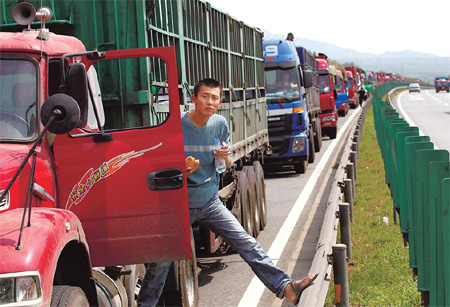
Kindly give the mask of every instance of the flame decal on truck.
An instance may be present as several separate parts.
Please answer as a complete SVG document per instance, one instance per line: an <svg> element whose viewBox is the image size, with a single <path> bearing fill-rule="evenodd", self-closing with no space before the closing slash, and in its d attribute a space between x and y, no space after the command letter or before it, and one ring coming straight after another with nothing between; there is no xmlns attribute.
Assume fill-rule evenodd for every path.
<svg viewBox="0 0 450 307"><path fill-rule="evenodd" d="M78 205L84 198L96 183L103 179L108 177L116 172L132 159L136 158L141 156L147 152L155 149L161 146L163 144L159 142L159 144L150 148L144 149L140 151L132 151L118 155L119 156L114 157L108 161L102 163L100 167L96 169L90 168L83 176L77 184L75 184L67 200L65 208L69 211L73 205Z"/></svg>

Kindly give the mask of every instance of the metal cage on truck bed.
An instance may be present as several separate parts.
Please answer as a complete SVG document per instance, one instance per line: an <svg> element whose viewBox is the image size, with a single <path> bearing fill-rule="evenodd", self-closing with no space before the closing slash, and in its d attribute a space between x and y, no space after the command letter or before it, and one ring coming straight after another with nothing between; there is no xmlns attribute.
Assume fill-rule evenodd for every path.
<svg viewBox="0 0 450 307"><path fill-rule="evenodd" d="M216 79L224 86L224 101L218 113L225 116L230 127L235 161L259 149L268 142L264 71L264 62L262 44L263 33L259 29L251 27L204 2L197 0L160 0L110 1L88 0L81 1L67 0L43 0L42 5L52 8L53 18L45 24L54 33L75 36L83 42L88 50L98 49L99 51L168 46L175 46L178 72L178 86L180 93L180 105L183 112L192 108L189 97L196 82L209 76ZM98 72L100 82L108 82L107 92L103 91L105 111L115 114L114 121L110 126L124 126L123 120L140 123L144 121L157 122L163 120L167 114L168 106L162 100L167 78L164 65L158 60L137 59L131 68L119 64L115 67L105 67ZM12 19L12 11L19 0L2 0L3 10L0 10L0 23L1 31L21 31L24 27L16 24ZM41 6L41 0L29 0L36 7ZM126 84L125 88L118 87L120 78L122 84ZM125 107L119 107L121 101L125 101Z"/></svg>

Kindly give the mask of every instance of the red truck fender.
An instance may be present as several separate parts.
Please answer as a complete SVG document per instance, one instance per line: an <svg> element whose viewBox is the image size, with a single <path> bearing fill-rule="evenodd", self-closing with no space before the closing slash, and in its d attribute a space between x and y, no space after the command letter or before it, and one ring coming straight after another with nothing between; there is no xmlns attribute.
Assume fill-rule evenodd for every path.
<svg viewBox="0 0 450 307"><path fill-rule="evenodd" d="M23 208L19 208L0 214L0 279L5 274L35 271L39 272L42 293L41 297L43 306L50 306L52 287L54 280L59 284L66 277L56 276L58 261L62 255L67 254L66 249L80 251L82 255L77 255L77 258L82 258L81 262L85 267L75 267L77 275L91 274L91 269L88 246L80 221L75 214L67 210L51 208L33 208L31 214L31 226L27 227L28 214L25 220L25 224L21 239L20 249L16 249L18 241L23 213ZM77 266L73 262L71 266ZM73 249L74 244L77 248ZM64 273L68 272L64 269Z"/></svg>

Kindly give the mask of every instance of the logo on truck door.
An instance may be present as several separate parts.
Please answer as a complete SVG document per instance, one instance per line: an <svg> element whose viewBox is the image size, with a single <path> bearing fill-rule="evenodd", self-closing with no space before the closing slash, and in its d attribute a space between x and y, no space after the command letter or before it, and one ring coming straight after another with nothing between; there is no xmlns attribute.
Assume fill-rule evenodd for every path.
<svg viewBox="0 0 450 307"><path fill-rule="evenodd" d="M162 145L160 142L159 144L150 148L144 149L140 151L132 151L118 155L119 156L114 157L108 161L102 163L97 169L91 168L86 172L77 184L75 184L70 194L66 203L65 209L70 210L73 205L78 205L84 198L96 183L110 176L116 172L132 159L139 157L149 151L156 149Z"/></svg>

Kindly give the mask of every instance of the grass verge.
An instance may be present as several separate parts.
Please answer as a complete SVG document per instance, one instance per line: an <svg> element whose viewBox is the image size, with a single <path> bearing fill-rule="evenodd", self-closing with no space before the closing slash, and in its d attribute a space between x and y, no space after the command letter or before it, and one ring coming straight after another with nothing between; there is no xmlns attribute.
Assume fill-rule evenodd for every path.
<svg viewBox="0 0 450 307"><path fill-rule="evenodd" d="M407 248L403 246L403 241L399 226L393 223L393 205L389 189L385 183L384 164L381 157L381 153L377 142L373 116L373 107L368 110L365 120L358 162L356 189L356 194L353 207L354 213L351 226L352 238L352 259L349 259L349 306L417 306L421 304L421 296L417 289L417 282L409 266L409 253ZM332 280L324 306L331 306L335 305L334 283ZM383 217L388 217L388 224L383 222Z"/></svg>

